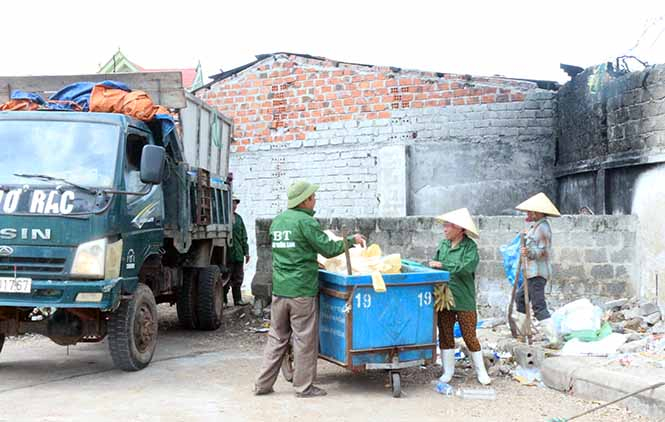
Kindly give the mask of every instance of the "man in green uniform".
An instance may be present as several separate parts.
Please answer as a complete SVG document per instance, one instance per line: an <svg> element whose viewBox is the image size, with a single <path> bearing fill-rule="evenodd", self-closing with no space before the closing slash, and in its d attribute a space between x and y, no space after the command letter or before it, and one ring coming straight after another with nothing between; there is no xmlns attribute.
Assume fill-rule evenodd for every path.
<svg viewBox="0 0 665 422"><path fill-rule="evenodd" d="M237 208L241 200L234 195L232 200L233 204L233 213L234 219L233 228L232 245L229 251L228 259L228 263L230 270L230 279L224 288L224 304L226 304L228 291L231 290L235 306L243 306L248 304L242 301L241 287L244 279L244 265L248 263L250 258L246 229L242 217L236 213Z"/></svg>
<svg viewBox="0 0 665 422"><path fill-rule="evenodd" d="M271 325L265 349L262 368L254 387L254 393L258 395L271 394L291 337L293 337L294 367L293 384L297 397L313 397L326 395L325 390L314 386L317 366L319 340L318 325L318 297L319 291L317 253L329 258L342 254L344 250L344 242L330 240L313 217L316 200L315 193L319 186L305 181L297 181L288 188L288 209L274 219L270 228L270 235L272 243L272 286ZM348 237L349 244L361 243L364 239L359 233Z"/></svg>

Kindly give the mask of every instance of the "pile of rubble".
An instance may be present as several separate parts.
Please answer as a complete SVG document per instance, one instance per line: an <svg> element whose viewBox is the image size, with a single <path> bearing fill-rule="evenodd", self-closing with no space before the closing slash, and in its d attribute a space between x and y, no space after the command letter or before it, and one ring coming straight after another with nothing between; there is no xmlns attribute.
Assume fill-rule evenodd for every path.
<svg viewBox="0 0 665 422"><path fill-rule="evenodd" d="M627 336L627 342L618 349L619 355L612 359L623 366L640 366L646 363L650 366L665 367L665 319L657 305L653 303L641 303L636 299L621 299L605 303L604 308L607 320L612 325L613 331L622 333Z"/></svg>
<svg viewBox="0 0 665 422"><path fill-rule="evenodd" d="M665 334L665 321L658 306L651 302L640 304L638 300L634 298L632 299L621 299L608 302L603 305L605 313L605 318L612 326L613 332L628 334Z"/></svg>

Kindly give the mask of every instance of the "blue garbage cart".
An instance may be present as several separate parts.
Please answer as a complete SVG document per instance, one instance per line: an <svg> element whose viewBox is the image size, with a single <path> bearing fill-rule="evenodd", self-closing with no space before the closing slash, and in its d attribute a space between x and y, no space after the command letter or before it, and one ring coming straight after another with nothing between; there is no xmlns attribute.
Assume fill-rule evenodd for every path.
<svg viewBox="0 0 665 422"><path fill-rule="evenodd" d="M437 334L434 287L449 280L449 273L429 268L403 265L401 273L383 275L387 290L382 293L374 292L370 275L347 276L323 270L319 270L320 294L320 319L319 323L320 345L319 357L353 371L379 369L389 371L393 396L398 398L401 394L400 369L432 363L436 358Z"/></svg>

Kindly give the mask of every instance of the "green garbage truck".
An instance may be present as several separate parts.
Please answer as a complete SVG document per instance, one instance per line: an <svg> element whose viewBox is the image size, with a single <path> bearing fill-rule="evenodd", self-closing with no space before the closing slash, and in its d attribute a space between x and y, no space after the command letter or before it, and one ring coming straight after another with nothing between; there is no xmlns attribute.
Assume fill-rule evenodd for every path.
<svg viewBox="0 0 665 422"><path fill-rule="evenodd" d="M189 329L216 330L222 323L223 287L228 278L226 255L232 236L231 189L228 168L232 121L183 89L181 73L175 72L31 77L0 77L0 103L4 103L15 90L34 92L46 96L72 82L114 80L148 93L154 102L168 108L174 117L175 129L166 135L156 123L141 121L124 114L74 111L0 111L0 352L7 336L35 333L46 336L59 345L72 345L83 342L99 342L106 338L115 367L131 372L147 367L156 351L158 331L157 303L176 305L179 322Z"/></svg>

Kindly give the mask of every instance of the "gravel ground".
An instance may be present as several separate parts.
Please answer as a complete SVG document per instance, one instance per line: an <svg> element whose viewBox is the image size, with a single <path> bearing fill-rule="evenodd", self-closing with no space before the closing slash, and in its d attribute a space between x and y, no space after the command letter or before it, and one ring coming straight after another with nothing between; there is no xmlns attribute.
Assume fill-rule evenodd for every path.
<svg viewBox="0 0 665 422"><path fill-rule="evenodd" d="M34 336L9 339L0 359L0 422L20 420L60 422L100 420L155 421L217 421L223 419L237 421L279 420L360 421L372 420L401 421L437 421L446 420L473 421L543 421L555 416L570 416L600 404L575 398L544 387L522 385L508 376L494 376L492 387L498 396L495 401L478 401L442 396L435 392L433 383L442 371L439 365L402 371L403 399L392 399L387 373L379 371L356 374L327 362L319 361L318 384L329 392L328 397L310 400L295 399L291 386L279 377L274 394L258 397L252 396L251 387L261 364L261 355L266 336L254 330L265 328L263 319L252 317L249 307L240 309L230 308L225 311L226 319L221 330L210 332L185 331L178 324L174 308L160 305L160 344L154 362L142 372L127 374L112 369L105 344L87 344L70 348L69 354L46 339ZM608 407L579 421L646 421L650 420L618 407ZM451 384L455 387L482 388L477 382L473 370L461 363ZM481 338L496 338L497 333L485 332Z"/></svg>

